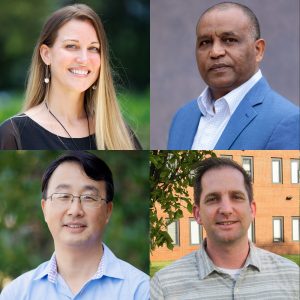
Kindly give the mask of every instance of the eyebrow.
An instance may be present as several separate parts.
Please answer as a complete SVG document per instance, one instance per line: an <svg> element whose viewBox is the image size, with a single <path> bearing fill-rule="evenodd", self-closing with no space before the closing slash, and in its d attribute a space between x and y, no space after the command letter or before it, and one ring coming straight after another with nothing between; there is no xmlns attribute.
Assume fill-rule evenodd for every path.
<svg viewBox="0 0 300 300"><path fill-rule="evenodd" d="M86 191L92 191L98 194L99 192L99 190L95 187L91 185L86 185L82 187L81 190ZM60 184L54 189L56 190L67 189L71 188L71 185L67 184Z"/></svg>
<svg viewBox="0 0 300 300"><path fill-rule="evenodd" d="M243 191L237 190L232 190L228 192L230 193L228 194L233 195L231 194L235 195L239 195L246 196L246 195ZM204 200L212 196L220 196L221 193L217 192L212 192L208 194L204 197Z"/></svg>
<svg viewBox="0 0 300 300"><path fill-rule="evenodd" d="M217 192L212 192L208 194L204 197L204 200L212 196L218 196L221 194Z"/></svg>
<svg viewBox="0 0 300 300"><path fill-rule="evenodd" d="M238 37L240 36L236 33L232 31L228 31L226 32L222 32L218 35L216 36L233 36ZM206 34L202 35L198 35L197 37L197 40L208 39L209 39L211 38L211 34Z"/></svg>
<svg viewBox="0 0 300 300"><path fill-rule="evenodd" d="M79 40L73 39L66 39L62 41L65 42L69 42L70 41L79 43ZM99 42L95 41L93 42L89 43L91 44L101 44Z"/></svg>

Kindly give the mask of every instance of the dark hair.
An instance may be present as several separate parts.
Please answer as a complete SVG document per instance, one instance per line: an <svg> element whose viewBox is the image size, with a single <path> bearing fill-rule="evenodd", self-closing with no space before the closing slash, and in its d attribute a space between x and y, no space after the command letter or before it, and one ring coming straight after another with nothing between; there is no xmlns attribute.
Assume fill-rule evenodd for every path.
<svg viewBox="0 0 300 300"><path fill-rule="evenodd" d="M256 16L252 10L248 7L242 4L233 2L221 2L210 7L202 13L197 24L198 26L198 24L201 19L206 13L211 11L215 9L220 9L218 10L227 9L232 7L236 7L241 9L249 19L251 24L251 29L253 38L256 40L260 39L261 34L260 33L260 27L259 22Z"/></svg>
<svg viewBox="0 0 300 300"><path fill-rule="evenodd" d="M202 186L201 181L204 174L208 171L214 169L228 168L232 168L237 170L241 172L244 178L245 189L246 189L250 203L253 199L253 190L252 186L251 179L245 170L239 164L232 160L227 158L218 158L212 157L204 160L200 162L198 166L197 165L195 170L194 187L194 199L195 205L199 206L200 202L200 198L202 191Z"/></svg>
<svg viewBox="0 0 300 300"><path fill-rule="evenodd" d="M109 202L113 200L114 192L114 186L112 174L110 169L105 162L95 155L84 151L70 151L61 156L52 162L45 171L42 178L42 194L44 199L48 198L47 197L47 193L48 183L53 173L59 165L65 162L74 162L79 164L82 168L87 176L93 180L98 181L105 181L106 185L106 201Z"/></svg>

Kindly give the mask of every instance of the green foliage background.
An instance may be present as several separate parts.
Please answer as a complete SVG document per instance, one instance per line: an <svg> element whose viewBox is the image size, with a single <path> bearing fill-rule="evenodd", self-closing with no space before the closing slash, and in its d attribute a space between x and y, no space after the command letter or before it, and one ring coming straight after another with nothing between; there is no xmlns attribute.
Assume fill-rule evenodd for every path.
<svg viewBox="0 0 300 300"><path fill-rule="evenodd" d="M188 187L193 185L193 172L200 161L209 156L216 156L213 151L174 151L152 150L150 153L150 235L150 247L151 251L158 247L166 245L169 249L173 249L172 239L167 231L167 226L173 222L183 217L183 208L192 213L193 202L188 193ZM157 212L159 207L165 215L164 217L159 217Z"/></svg>
<svg viewBox="0 0 300 300"><path fill-rule="evenodd" d="M49 259L54 249L51 235L43 218L40 205L41 195L41 180L42 174L49 163L64 152L58 151L0 151L0 251L1 255L0 264L0 289L3 278L9 276L14 278L31 269L36 267L41 263ZM113 214L105 234L104 241L120 259L125 260L147 273L149 272L149 151L90 151L105 161L111 168L114 178L116 192L114 200L114 209Z"/></svg>
<svg viewBox="0 0 300 300"><path fill-rule="evenodd" d="M25 83L34 47L43 25L49 15L57 9L63 6L76 3L83 3L92 7L99 15L103 23L109 43L111 63L119 101L123 113L128 123L138 137L144 149L149 149L150 129L150 102L149 81L150 65L149 61L150 53L150 34L149 30L150 18L150 7L149 0L119 0L115 1L93 0L82 0L78 1L66 0L0 0L0 7L0 123L20 111L24 97Z"/></svg>
<svg viewBox="0 0 300 300"><path fill-rule="evenodd" d="M83 3L92 7L98 14L102 20L105 28L110 46L111 61L117 77L116 78L117 82L128 89L135 89L144 90L149 87L149 50L150 39L149 26L150 22L149 11L149 0L126 0L110 1L88 0L73 1L71 0L1 0L0 7L0 90L12 90L19 89L23 90L26 76L35 44L43 24L48 16L55 10L63 6L76 3Z"/></svg>

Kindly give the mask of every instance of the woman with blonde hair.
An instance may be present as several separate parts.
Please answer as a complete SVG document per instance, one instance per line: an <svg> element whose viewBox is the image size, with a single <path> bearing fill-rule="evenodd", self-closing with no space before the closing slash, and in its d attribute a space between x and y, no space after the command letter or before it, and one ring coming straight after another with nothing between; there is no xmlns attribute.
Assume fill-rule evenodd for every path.
<svg viewBox="0 0 300 300"><path fill-rule="evenodd" d="M83 4L76 4L61 8L53 13L46 22L40 35L34 51L29 75L23 112L3 122L0 127L0 149L70 149L74 150L107 149L125 150L142 148L131 129L125 123L118 105L109 62L109 55L105 32L101 21L97 14L89 7Z"/></svg>

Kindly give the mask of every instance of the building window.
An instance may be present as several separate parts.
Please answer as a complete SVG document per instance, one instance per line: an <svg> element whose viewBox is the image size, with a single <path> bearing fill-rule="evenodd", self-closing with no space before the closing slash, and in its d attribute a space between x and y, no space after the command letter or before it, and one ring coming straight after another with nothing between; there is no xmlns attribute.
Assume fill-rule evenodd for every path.
<svg viewBox="0 0 300 300"><path fill-rule="evenodd" d="M299 171L300 160L298 159L292 159L291 162L291 183L299 183L300 181L300 169Z"/></svg>
<svg viewBox="0 0 300 300"><path fill-rule="evenodd" d="M273 217L273 242L283 242L283 217Z"/></svg>
<svg viewBox="0 0 300 300"><path fill-rule="evenodd" d="M248 238L251 242L255 242L255 219L250 225L248 231Z"/></svg>
<svg viewBox="0 0 300 300"><path fill-rule="evenodd" d="M292 240L295 241L300 241L300 217L292 217Z"/></svg>
<svg viewBox="0 0 300 300"><path fill-rule="evenodd" d="M190 244L193 245L199 245L201 243L202 239L202 229L201 225L198 224L194 218L190 218L189 220L190 226Z"/></svg>
<svg viewBox="0 0 300 300"><path fill-rule="evenodd" d="M175 245L179 245L179 221L177 220L173 222L167 226L167 230L169 234L173 241L172 244Z"/></svg>
<svg viewBox="0 0 300 300"><path fill-rule="evenodd" d="M282 183L282 159L280 158L272 158L272 183Z"/></svg>
<svg viewBox="0 0 300 300"><path fill-rule="evenodd" d="M242 157L242 165L244 169L248 175L251 179L252 183L253 181L253 157Z"/></svg>
<svg viewBox="0 0 300 300"><path fill-rule="evenodd" d="M222 158L226 158L231 160L234 158L232 157L234 156L230 155L221 154L220 157Z"/></svg>

